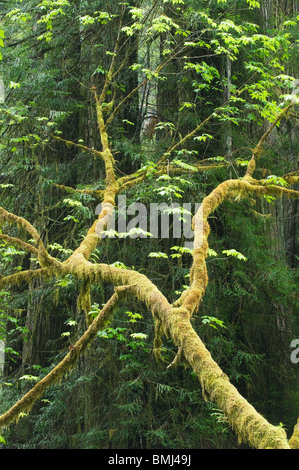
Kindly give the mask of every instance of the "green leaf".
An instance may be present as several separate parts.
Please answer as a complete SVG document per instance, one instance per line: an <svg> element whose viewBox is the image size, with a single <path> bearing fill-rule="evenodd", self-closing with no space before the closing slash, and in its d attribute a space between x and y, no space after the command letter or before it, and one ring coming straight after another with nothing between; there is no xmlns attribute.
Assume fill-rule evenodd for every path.
<svg viewBox="0 0 299 470"><path fill-rule="evenodd" d="M63 200L63 204L68 206L71 207L81 207L82 205L82 203L80 201L74 200L68 198Z"/></svg>
<svg viewBox="0 0 299 470"><path fill-rule="evenodd" d="M187 102L184 102L179 110L180 111L181 111L185 108L194 108L197 106L193 103Z"/></svg>
<svg viewBox="0 0 299 470"><path fill-rule="evenodd" d="M74 250L68 249L63 248L60 244L56 243L54 243L49 245L48 244L48 249L52 250L56 250L62 253L67 254L72 254Z"/></svg>
<svg viewBox="0 0 299 470"><path fill-rule="evenodd" d="M184 4L184 0L163 0L164 3L172 3L173 5L180 4Z"/></svg>
<svg viewBox="0 0 299 470"><path fill-rule="evenodd" d="M208 256L213 257L217 257L218 255L213 249L209 248L208 251Z"/></svg>
<svg viewBox="0 0 299 470"><path fill-rule="evenodd" d="M249 163L249 161L247 160L243 160L239 158L235 158L237 159L235 161L237 165L243 167L247 167Z"/></svg>
<svg viewBox="0 0 299 470"><path fill-rule="evenodd" d="M213 136L212 136L208 134L203 134L200 136L194 137L194 140L203 141L205 142L207 138L212 139L213 139Z"/></svg>
<svg viewBox="0 0 299 470"><path fill-rule="evenodd" d="M17 82L10 81L9 88L16 89L16 88L20 88L21 84L20 86L20 83L15 83Z"/></svg>
<svg viewBox="0 0 299 470"><path fill-rule="evenodd" d="M74 217L75 216L69 215L67 216L62 220L67 221L71 220L74 221L76 223L77 223L80 221Z"/></svg>
<svg viewBox="0 0 299 470"><path fill-rule="evenodd" d="M260 8L260 2L255 0L247 0L248 6L249 4L250 9L256 8Z"/></svg>
<svg viewBox="0 0 299 470"><path fill-rule="evenodd" d="M34 381L38 381L39 379L39 377L38 376L28 375L24 375L18 380Z"/></svg>
<svg viewBox="0 0 299 470"><path fill-rule="evenodd" d="M275 175L269 175L266 180L266 184L269 185L276 185L285 187L289 187L289 184L281 177L279 177Z"/></svg>
<svg viewBox="0 0 299 470"><path fill-rule="evenodd" d="M159 258L168 258L168 255L166 253L160 252L151 252L148 256L148 257Z"/></svg>
<svg viewBox="0 0 299 470"><path fill-rule="evenodd" d="M234 249L230 249L232 250L223 250L222 253L228 255L226 256L231 256L235 257L240 260L247 261L247 259L243 254L239 252Z"/></svg>
<svg viewBox="0 0 299 470"><path fill-rule="evenodd" d="M188 254L193 255L193 250L189 248L180 246L174 246L169 249L179 252L180 255L184 254ZM172 257L175 255L171 255Z"/></svg>
<svg viewBox="0 0 299 470"><path fill-rule="evenodd" d="M133 323L137 322L137 319L143 319L143 316L138 313L135 313L128 311L126 313L129 318L129 322Z"/></svg>
<svg viewBox="0 0 299 470"><path fill-rule="evenodd" d="M192 171L197 171L197 168L194 166L188 164L181 160L177 159L176 159L171 162L171 165L176 165L184 169ZM186 152L187 154L187 151Z"/></svg>
<svg viewBox="0 0 299 470"><path fill-rule="evenodd" d="M265 198L267 202L271 204L275 204L274 203L276 200L276 198L272 196L268 195L264 195L263 198L264 196L264 200Z"/></svg>
<svg viewBox="0 0 299 470"><path fill-rule="evenodd" d="M70 320L72 319L68 320L65 322L66 325L71 326L76 326L78 323L74 320Z"/></svg>
<svg viewBox="0 0 299 470"><path fill-rule="evenodd" d="M134 339L145 339L149 336L147 334L141 333L132 333L130 336Z"/></svg>
<svg viewBox="0 0 299 470"><path fill-rule="evenodd" d="M218 319L218 318L211 316L202 316L202 323L205 324L210 324L208 325L216 329L217 329L217 326L219 326L222 328L226 328L223 321Z"/></svg>

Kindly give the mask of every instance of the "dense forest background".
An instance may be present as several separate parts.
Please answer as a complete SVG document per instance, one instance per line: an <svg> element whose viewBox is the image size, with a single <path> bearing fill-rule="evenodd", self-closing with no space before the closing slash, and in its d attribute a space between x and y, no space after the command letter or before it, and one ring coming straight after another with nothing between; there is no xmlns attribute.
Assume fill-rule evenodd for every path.
<svg viewBox="0 0 299 470"><path fill-rule="evenodd" d="M125 102L108 130L118 173L125 176L146 167L153 172L143 183L126 191L127 203L199 202L225 179L242 177L252 149L269 126L284 96L291 94L298 74L298 2L286 0L240 1L132 1L128 4L106 0L15 1L0 2L1 77L5 91L0 120L0 187L1 207L28 220L37 229L51 255L63 260L77 247L94 219L105 176L102 162L87 150L101 147L92 87L101 87L113 57L115 44L120 40L121 48L115 59L118 67L126 60L109 93L114 103ZM69 375L48 390L28 414L2 432L1 448L22 449L133 449L243 449L221 410L209 401L205 401L196 375L186 364L167 368L178 352L170 340L163 336L162 360L157 361L153 353L154 325L151 315L143 303L135 301L115 311L113 324L101 331ZM244 397L274 425L283 426L290 438L298 416L298 366L290 360L292 339L299 338L298 199L266 197L224 202L211 217L210 254L207 263L209 282L203 303L192 319L193 326L217 362ZM82 285L71 275L62 280L34 281L0 291L0 333L1 345L0 414L4 412L62 359L86 328L86 318L77 301ZM148 277L173 302L187 284L191 257L182 240L171 238L103 238L90 261L137 269ZM280 122L268 139L257 170L259 178L290 174L298 169L298 121L295 114ZM154 164L164 152L218 109L222 112L208 121L201 134L175 149L176 166L186 172L157 177ZM37 257L1 239L0 246L2 276L35 266ZM106 302L114 288L107 284L92 286L90 317ZM206 171L192 172L194 161L208 165ZM222 254L235 249L239 257ZM18 236L12 226L9 235Z"/></svg>

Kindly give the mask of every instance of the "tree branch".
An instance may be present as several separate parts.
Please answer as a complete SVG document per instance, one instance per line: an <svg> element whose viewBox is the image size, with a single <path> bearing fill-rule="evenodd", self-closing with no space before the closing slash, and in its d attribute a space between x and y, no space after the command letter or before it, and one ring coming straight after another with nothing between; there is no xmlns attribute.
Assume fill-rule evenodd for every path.
<svg viewBox="0 0 299 470"><path fill-rule="evenodd" d="M0 238L8 243L12 244L14 246L21 248L30 253L36 254L37 256L38 252L38 249L33 246L23 241L18 238L12 237L4 234L0 234Z"/></svg>
<svg viewBox="0 0 299 470"><path fill-rule="evenodd" d="M19 285L23 282L29 283L36 279L40 279L44 277L48 277L52 275L51 274L47 268L38 268L40 269L32 270L27 270L18 272L8 276L2 277L0 279L0 289L3 289L5 287L15 285Z"/></svg>
<svg viewBox="0 0 299 470"><path fill-rule="evenodd" d="M286 182L290 184L294 184L299 183L299 171L295 171L293 172L292 172L281 177L286 181Z"/></svg>
<svg viewBox="0 0 299 470"><path fill-rule="evenodd" d="M283 109L278 115L274 122L270 125L269 129L265 132L253 150L253 155L248 165L245 177L251 177L256 167L256 162L260 157L262 153L263 149L263 145L266 140L283 117L284 117L288 114L290 110L294 105L294 103L291 103Z"/></svg>
<svg viewBox="0 0 299 470"><path fill-rule="evenodd" d="M36 244L38 252L38 258L40 263L43 268L50 265L58 267L59 261L49 255L38 233L34 227L25 219L14 214L8 212L0 206L0 224L5 221L11 224L14 223L19 227L26 230L33 238Z"/></svg>
<svg viewBox="0 0 299 470"><path fill-rule="evenodd" d="M81 189L74 188L67 186L61 184L53 183L53 185L59 188L68 192L74 192L84 194L88 194L94 196L98 198L102 198L104 194L104 190L100 190L84 189L79 190Z"/></svg>
<svg viewBox="0 0 299 470"><path fill-rule="evenodd" d="M291 449L299 449L299 419L298 417L297 423L294 427L294 430L292 435L289 441L289 446L290 444Z"/></svg>
<svg viewBox="0 0 299 470"><path fill-rule="evenodd" d="M97 156L98 156L103 159L103 153L95 149L92 149L88 147L81 144L78 144L72 141L67 140L57 136L51 134L51 137L58 141L65 143L68 146L72 146L80 149L86 152L88 152L92 153Z"/></svg>
<svg viewBox="0 0 299 470"><path fill-rule="evenodd" d="M260 197L270 195L280 197L283 195L294 198L299 198L299 191L292 190L287 188L274 185L269 186L260 184L261 182L253 180L249 183L247 178L242 180L228 180L218 185L203 201L203 205L195 215L193 220L194 234L194 240L193 261L190 272L190 286L177 300L173 306L181 306L187 311L190 316L197 310L204 296L208 283L208 276L206 266L206 260L209 248L208 241L210 230L210 226L208 222L208 218L223 201L229 198L247 198L250 194L254 194Z"/></svg>
<svg viewBox="0 0 299 470"><path fill-rule="evenodd" d="M161 322L160 335L164 332L171 338L198 377L202 387L203 394L221 408L227 416L230 424L238 436L240 441L248 442L252 447L261 448L289 448L285 432L282 428L272 426L241 396L225 374L214 361L206 348L192 327L188 313L185 308L172 308L168 301L154 284L145 276L135 271L102 264L93 265L86 261L86 271L97 282L101 281L126 286L135 285L132 294L145 303L150 309L154 318Z"/></svg>
<svg viewBox="0 0 299 470"><path fill-rule="evenodd" d="M108 321L117 307L120 300L126 295L133 292L136 288L136 286L121 286L115 288L115 292L103 308L97 317L93 321L89 327L76 343L70 346L68 354L64 358L57 366L42 379L12 407L0 417L0 427L7 426L11 423L18 420L22 412L28 413L34 404L43 394L46 390L48 388L63 377L68 372L74 368L80 356L96 336L99 331L104 329Z"/></svg>

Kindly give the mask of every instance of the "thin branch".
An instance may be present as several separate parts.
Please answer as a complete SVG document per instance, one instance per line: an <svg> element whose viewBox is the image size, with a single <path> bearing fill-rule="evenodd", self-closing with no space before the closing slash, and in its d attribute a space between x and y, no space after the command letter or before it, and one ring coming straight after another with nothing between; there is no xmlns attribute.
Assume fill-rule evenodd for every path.
<svg viewBox="0 0 299 470"><path fill-rule="evenodd" d="M284 117L288 114L290 110L294 105L294 103L291 103L283 109L278 115L274 121L270 126L268 130L264 133L258 143L252 151L253 155L250 161L249 161L245 177L252 177L252 175L254 171L256 166L256 162L260 157L262 153L263 149L263 145L266 140L283 117Z"/></svg>
<svg viewBox="0 0 299 470"><path fill-rule="evenodd" d="M281 119L287 115L289 111L294 105L294 103L291 103L282 110L274 121L269 128L263 135L255 148L256 149L257 149L261 148L265 141L272 132L277 125L280 121ZM258 150L257 153L259 153Z"/></svg>
<svg viewBox="0 0 299 470"><path fill-rule="evenodd" d="M104 194L104 190L99 190L83 189L79 190L81 189L74 188L67 186L55 183L53 183L53 185L59 188L68 192L74 192L78 193L87 194L100 198L102 198L103 194Z"/></svg>
<svg viewBox="0 0 299 470"><path fill-rule="evenodd" d="M41 380L13 406L5 413L0 418L0 428L6 426L19 419L21 413L28 413L36 401L42 396L46 389L59 380L76 365L79 357L85 351L88 346L96 336L98 331L105 328L105 326L112 315L119 302L121 297L131 291L131 286L115 288L115 292L103 308L99 314L93 321L89 327L76 343L69 348L69 352L59 364Z"/></svg>
<svg viewBox="0 0 299 470"><path fill-rule="evenodd" d="M48 253L38 233L34 227L25 219L14 214L10 213L1 207L0 208L0 222L5 221L11 224L13 223L22 228L26 230L33 238L36 244L38 251L38 257L40 262L43 267L48 265L57 266L58 261L51 257Z"/></svg>
<svg viewBox="0 0 299 470"><path fill-rule="evenodd" d="M294 427L294 430L292 435L289 441L289 446L290 444L291 449L299 449L299 419L298 417L297 423Z"/></svg>
<svg viewBox="0 0 299 470"><path fill-rule="evenodd" d="M166 160L169 156L175 149L183 144L193 136L207 123L212 119L220 108L216 110L202 122L196 127L188 134L182 138L176 143L172 146L167 149L167 150L158 161L158 164L160 164Z"/></svg>
<svg viewBox="0 0 299 470"><path fill-rule="evenodd" d="M93 154L103 158L103 153L95 149L92 149L88 147L81 144L78 144L72 141L70 141L54 135L52 135L50 136L56 140L63 142L68 146L72 146L80 149L84 151L93 153Z"/></svg>
<svg viewBox="0 0 299 470"><path fill-rule="evenodd" d="M0 239L2 239L6 241L8 243L23 249L26 251L37 255L38 253L38 249L33 246L23 241L18 238L12 237L4 234L0 234Z"/></svg>
<svg viewBox="0 0 299 470"><path fill-rule="evenodd" d="M0 278L0 287L1 289L8 286L19 285L23 282L29 283L36 279L40 279L44 277L48 277L50 274L48 269L46 268L38 268L40 269L32 270L27 270L15 273L11 275L3 277Z"/></svg>
<svg viewBox="0 0 299 470"><path fill-rule="evenodd" d="M126 190L136 185L137 184L141 183L145 180L146 176L146 173L144 173L144 174L136 178L126 182L122 184L119 188L119 192Z"/></svg>
<svg viewBox="0 0 299 470"><path fill-rule="evenodd" d="M117 114L122 107L132 96L134 94L144 85L148 82L148 79L146 79L137 86L127 95L123 98L123 99L113 111L107 120L105 126L105 130L114 119Z"/></svg>
<svg viewBox="0 0 299 470"><path fill-rule="evenodd" d="M298 191L284 187L275 185L268 185L263 183L265 182L262 182L258 185L254 185L253 188L256 188L252 191L259 196L264 196L271 195L279 197L283 195L285 195L291 198L298 199L299 197L299 191Z"/></svg>

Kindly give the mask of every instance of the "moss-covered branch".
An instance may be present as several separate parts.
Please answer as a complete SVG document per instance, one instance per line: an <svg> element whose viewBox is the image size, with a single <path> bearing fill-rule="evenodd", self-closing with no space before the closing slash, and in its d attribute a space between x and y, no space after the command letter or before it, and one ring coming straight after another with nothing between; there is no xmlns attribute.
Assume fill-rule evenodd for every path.
<svg viewBox="0 0 299 470"><path fill-rule="evenodd" d="M298 417L297 423L294 427L294 430L289 442L290 447L293 449L299 449L299 419Z"/></svg>
<svg viewBox="0 0 299 470"><path fill-rule="evenodd" d="M286 174L287 175L282 176L283 180L284 180L289 184L294 184L299 183L299 171L294 171L294 172Z"/></svg>
<svg viewBox="0 0 299 470"><path fill-rule="evenodd" d="M241 441L247 442L252 446L258 448L289 448L284 429L271 425L244 399L230 382L228 378L215 362L191 325L188 312L183 308L173 308L155 285L145 276L132 270L122 269L103 264L95 265L86 261L85 275L90 276L97 281L107 282L122 285L137 285L134 290L133 295L146 304L151 311L154 319L160 322L160 334L165 333L174 341L199 378L202 388L205 397L218 405L225 413L231 425Z"/></svg>
<svg viewBox="0 0 299 470"><path fill-rule="evenodd" d="M205 397L214 402L225 412L231 425L241 441L248 442L251 446L259 448L289 448L284 430L271 425L242 397L213 359L208 351L194 330L190 322L188 311L183 308L173 308L155 285L145 276L135 271L118 268L103 264L94 265L82 257L80 266L75 263L68 264L68 271L79 278L94 282L108 282L120 287L122 293L126 294L130 298L135 297L145 303L151 311L155 320L160 322L160 334L165 333L174 341L199 378ZM20 413L28 411L49 386L58 380L68 371L74 367L79 356L94 337L97 331L104 327L106 320L116 307L120 292L117 288L116 292L99 315L59 365L57 366L29 392L7 412L0 419L0 426L4 426L17 419Z"/></svg>
<svg viewBox="0 0 299 470"><path fill-rule="evenodd" d="M175 302L174 306L182 306L191 315L197 310L204 296L208 283L208 276L205 261L208 255L208 239L210 232L210 226L208 222L208 218L223 201L227 199L233 199L238 200L249 197L253 195L260 197L270 195L277 197L285 195L294 198L299 198L299 191L292 190L287 188L275 185L268 185L252 179L250 181L246 178L242 180L228 180L218 185L208 196L204 198L202 208L199 209L193 220L194 236L194 240L193 261L190 272L190 288L183 292L179 299Z"/></svg>
<svg viewBox="0 0 299 470"><path fill-rule="evenodd" d="M84 194L88 194L97 198L102 198L104 194L104 192L103 190L99 190L85 189L80 189L74 188L60 184L54 183L53 182L54 186L55 186L65 191L70 192L74 192Z"/></svg>
<svg viewBox="0 0 299 470"><path fill-rule="evenodd" d="M0 234L0 238L9 244L21 248L26 251L26 252L35 254L36 256L38 253L38 252L37 248L36 248L30 244L23 241L18 238L9 236L4 234Z"/></svg>
<svg viewBox="0 0 299 470"><path fill-rule="evenodd" d="M250 405L245 398L243 398L235 387L230 383L229 379L212 358L210 354L190 324L188 312L181 308L171 310L167 324L168 330L174 342L183 352L185 360L187 360L198 377L202 387L202 391L205 399L215 403L225 414L230 425L236 433L240 442L244 442L255 448L262 449L289 449L285 431L281 428L273 426Z"/></svg>
<svg viewBox="0 0 299 470"><path fill-rule="evenodd" d="M210 121L217 111L217 109L214 113L209 116L189 133L183 137L177 142L173 145L169 147L159 160L157 164L162 164L169 156L172 153L179 147L180 147L188 140L192 137L205 125Z"/></svg>
<svg viewBox="0 0 299 470"><path fill-rule="evenodd" d="M36 229L25 219L9 212L4 209L4 208L0 207L0 224L6 223L18 225L16 226L28 232L34 240L36 245L38 255L38 259L42 267L47 267L51 266L54 267L58 267L59 261L51 257L47 251Z"/></svg>
<svg viewBox="0 0 299 470"><path fill-rule="evenodd" d="M92 149L88 147L81 144L76 143L72 141L67 140L60 137L59 136L51 135L51 137L58 141L62 142L68 146L69 147L75 147L85 152L89 152L101 158L103 158L102 152L92 148Z"/></svg>
<svg viewBox="0 0 299 470"><path fill-rule="evenodd" d="M259 159L261 155L263 150L263 146L265 142L274 129L281 120L283 118L287 116L290 111L290 110L294 105L294 103L291 103L283 109L278 115L274 121L269 127L265 133L263 134L258 143L253 150L253 154L247 168L246 175L247 176L251 177L256 167L256 163L258 159Z"/></svg>
<svg viewBox="0 0 299 470"><path fill-rule="evenodd" d="M199 211L194 217L195 235L195 245L193 263L191 269L191 287L182 297L179 308L173 308L155 285L145 276L133 270L121 269L103 264L93 265L88 260L98 241L99 235L113 214L114 206L108 202L104 202L100 216L90 229L82 243L69 259L60 265L60 275L72 274L88 286L93 283L108 282L116 286L134 286L130 294L145 303L151 311L160 337L164 334L168 335L179 348L180 353L190 365L199 378L204 397L216 403L223 411L239 439L256 448L290 448L283 429L271 425L243 398L214 360L192 327L189 316L195 311L203 297L208 281L205 261L207 254L210 228L207 219L215 209L227 198L239 199L253 194L260 196L271 194L278 196L285 194L292 197L298 197L298 192L283 187L264 185L253 179L246 178L246 180L228 180L221 184L204 199L202 215ZM101 315L91 325L83 336L72 348L63 361L7 412L0 419L0 425L6 425L18 418L20 412L29 410L33 404L49 386L74 367L79 356L90 342L99 328L103 327L107 315L112 313L117 304L116 299L117 291L104 308ZM18 273L1 280L0 286L31 279L35 276L40 276L48 271L38 270ZM107 184L106 195L108 199L117 194L119 186ZM292 437L292 445L296 445L297 430ZM154 344L159 345L159 337Z"/></svg>
<svg viewBox="0 0 299 470"><path fill-rule="evenodd" d="M10 286L19 285L24 282L28 283L28 284L34 280L39 280L47 278L52 277L51 271L46 268L41 268L34 270L27 270L18 272L11 275L5 276L0 278L0 289L6 288Z"/></svg>
<svg viewBox="0 0 299 470"><path fill-rule="evenodd" d="M124 289L120 287L115 289L115 292L103 308L99 314L93 321L86 331L74 345L70 346L68 353L61 362L42 379L27 393L9 410L0 417L0 428L5 427L15 421L19 421L20 413L28 413L34 404L51 385L62 379L65 374L73 369L77 362L80 356L95 337L99 330L104 329L110 317L113 313L123 295L128 293L131 287Z"/></svg>

